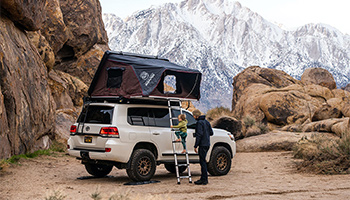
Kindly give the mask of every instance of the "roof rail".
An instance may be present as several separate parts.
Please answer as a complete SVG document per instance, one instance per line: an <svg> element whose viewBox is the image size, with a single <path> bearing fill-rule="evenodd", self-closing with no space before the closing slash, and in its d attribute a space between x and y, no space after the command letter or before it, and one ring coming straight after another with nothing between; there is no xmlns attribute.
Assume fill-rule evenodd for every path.
<svg viewBox="0 0 350 200"><path fill-rule="evenodd" d="M166 58L165 58L157 56L147 55L132 53L128 52L116 51L108 51L105 53L110 54L114 54L121 55L130 56L142 58L149 59L157 59L166 61L170 61Z"/></svg>

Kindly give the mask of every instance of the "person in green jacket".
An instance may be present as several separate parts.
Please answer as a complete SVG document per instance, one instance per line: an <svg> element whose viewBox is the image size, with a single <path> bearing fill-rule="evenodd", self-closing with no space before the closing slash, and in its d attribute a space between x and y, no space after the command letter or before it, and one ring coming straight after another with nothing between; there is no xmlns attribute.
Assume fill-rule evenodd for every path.
<svg viewBox="0 0 350 200"><path fill-rule="evenodd" d="M187 130L187 126L188 120L187 122L186 116L185 114L181 114L178 116L179 124L175 126L171 126L171 128L179 128L179 131L176 131L175 134L178 139L175 141L181 141L181 142L183 146L183 151L180 153L186 153L186 144Z"/></svg>

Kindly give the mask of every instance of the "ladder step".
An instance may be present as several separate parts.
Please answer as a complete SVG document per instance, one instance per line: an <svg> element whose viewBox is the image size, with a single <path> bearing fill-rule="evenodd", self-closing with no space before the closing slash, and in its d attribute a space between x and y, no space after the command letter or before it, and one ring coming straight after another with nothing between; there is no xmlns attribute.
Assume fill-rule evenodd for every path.
<svg viewBox="0 0 350 200"><path fill-rule="evenodd" d="M178 177L183 179L184 178L191 178L191 176L180 176Z"/></svg>
<svg viewBox="0 0 350 200"><path fill-rule="evenodd" d="M181 166L189 166L189 164L180 164L176 165L180 167Z"/></svg>

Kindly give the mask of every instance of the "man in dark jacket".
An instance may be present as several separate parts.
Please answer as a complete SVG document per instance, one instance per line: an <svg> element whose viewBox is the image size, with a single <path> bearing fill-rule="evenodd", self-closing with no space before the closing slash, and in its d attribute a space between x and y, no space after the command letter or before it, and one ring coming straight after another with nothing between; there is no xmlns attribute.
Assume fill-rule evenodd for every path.
<svg viewBox="0 0 350 200"><path fill-rule="evenodd" d="M196 139L194 147L194 151L199 154L200 163L201 167L201 178L197 181L194 182L195 184L200 185L204 185L208 184L208 176L207 169L206 156L210 146L210 136L213 135L213 131L211 126L209 122L206 120L204 115L201 115L201 112L198 110L194 110L193 113L194 118L197 120L196 127L195 135Z"/></svg>

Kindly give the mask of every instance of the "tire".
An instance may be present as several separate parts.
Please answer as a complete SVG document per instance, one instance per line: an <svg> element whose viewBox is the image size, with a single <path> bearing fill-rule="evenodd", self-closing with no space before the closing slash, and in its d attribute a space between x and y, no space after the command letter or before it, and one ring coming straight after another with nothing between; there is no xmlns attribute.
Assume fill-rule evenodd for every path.
<svg viewBox="0 0 350 200"><path fill-rule="evenodd" d="M175 164L164 164L165 167L167 171L169 171L171 173L176 173ZM180 174L184 172L187 168L186 166L179 166L179 172Z"/></svg>
<svg viewBox="0 0 350 200"><path fill-rule="evenodd" d="M112 165L93 164L85 164L85 168L88 173L96 177L103 177L109 174L111 171L113 167Z"/></svg>
<svg viewBox="0 0 350 200"><path fill-rule="evenodd" d="M228 149L222 146L218 146L213 149L211 153L210 160L208 164L208 172L213 176L218 176L225 175L230 171L231 167L231 155Z"/></svg>
<svg viewBox="0 0 350 200"><path fill-rule="evenodd" d="M155 172L156 168L156 163L154 154L150 151L146 149L138 149L134 151L130 160L130 168L126 170L129 177L130 178L135 181L146 181L150 180L153 176Z"/></svg>

